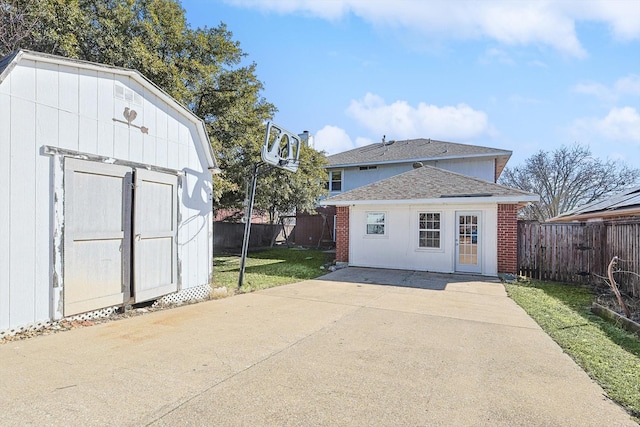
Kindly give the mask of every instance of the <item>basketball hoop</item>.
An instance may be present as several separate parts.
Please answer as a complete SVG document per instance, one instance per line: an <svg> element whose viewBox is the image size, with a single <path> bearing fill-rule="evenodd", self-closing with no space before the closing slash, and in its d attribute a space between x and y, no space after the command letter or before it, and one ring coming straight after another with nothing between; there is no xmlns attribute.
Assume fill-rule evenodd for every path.
<svg viewBox="0 0 640 427"><path fill-rule="evenodd" d="M264 144L261 151L261 157L264 162L273 166L293 172L296 172L299 166L300 146L301 144L299 136L271 122L267 122L267 127Z"/></svg>
<svg viewBox="0 0 640 427"><path fill-rule="evenodd" d="M300 137L271 122L268 122L266 132L264 144L261 150L261 156L262 162L256 162L253 168L251 186L247 209L240 268L238 282L238 290L242 287L244 275L251 228L251 220L255 195L257 180L258 175L265 172L273 167L283 169L293 173L297 172L299 165L300 147L301 149ZM261 171L259 168L265 164L271 165Z"/></svg>

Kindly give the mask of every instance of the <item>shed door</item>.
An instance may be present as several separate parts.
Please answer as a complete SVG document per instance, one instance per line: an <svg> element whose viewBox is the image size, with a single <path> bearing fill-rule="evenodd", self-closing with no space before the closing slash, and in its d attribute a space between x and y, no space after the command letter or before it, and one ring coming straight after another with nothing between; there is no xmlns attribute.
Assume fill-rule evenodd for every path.
<svg viewBox="0 0 640 427"><path fill-rule="evenodd" d="M134 295L136 303L156 298L169 293L177 291L177 249L176 245L177 227L177 176L141 169L137 169L135 175L133 256L134 260Z"/></svg>
<svg viewBox="0 0 640 427"><path fill-rule="evenodd" d="M481 258L481 233L480 220L481 216L480 212L456 212L456 271L463 272L478 273L482 273Z"/></svg>
<svg viewBox="0 0 640 427"><path fill-rule="evenodd" d="M121 304L129 297L129 245L131 224L130 217L131 183L132 169L128 167L84 161L75 159L65 159L64 189L65 196L64 205L65 224L64 235L64 315L67 316L84 312Z"/></svg>

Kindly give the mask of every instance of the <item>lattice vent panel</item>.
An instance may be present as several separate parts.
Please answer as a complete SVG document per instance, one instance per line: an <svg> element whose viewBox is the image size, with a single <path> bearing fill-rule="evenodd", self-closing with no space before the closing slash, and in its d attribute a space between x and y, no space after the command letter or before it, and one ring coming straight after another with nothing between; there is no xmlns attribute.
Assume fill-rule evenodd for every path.
<svg viewBox="0 0 640 427"><path fill-rule="evenodd" d="M119 306L114 306L77 315L68 317L63 319L54 321L48 320L31 323L21 326L5 330L0 330L0 339L21 333L37 331L41 329L54 326L61 321L67 321L71 322L76 321L82 321L101 318L105 318L110 316L118 310Z"/></svg>
<svg viewBox="0 0 640 427"><path fill-rule="evenodd" d="M212 290L209 284L199 286L182 290L172 294L166 295L154 302L153 307L158 306L177 304L181 304L185 302L208 299Z"/></svg>

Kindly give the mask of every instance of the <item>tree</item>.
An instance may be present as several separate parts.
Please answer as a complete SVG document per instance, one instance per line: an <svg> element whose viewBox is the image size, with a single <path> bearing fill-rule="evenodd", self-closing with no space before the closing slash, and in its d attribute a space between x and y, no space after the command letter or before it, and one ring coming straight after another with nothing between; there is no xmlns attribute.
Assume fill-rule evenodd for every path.
<svg viewBox="0 0 640 427"><path fill-rule="evenodd" d="M512 168L505 168L498 183L540 195L540 202L532 204L521 211L521 215L525 219L544 221L582 205L593 202L636 185L640 178L640 170L630 168L621 162L597 159L592 156L589 148L576 144L570 147L563 146L551 152L540 151L527 159L523 165Z"/></svg>
<svg viewBox="0 0 640 427"><path fill-rule="evenodd" d="M87 25L77 0L0 0L0 40L0 56L4 56L14 50L22 48L75 58L79 58L78 54L79 42L77 35Z"/></svg>
<svg viewBox="0 0 640 427"><path fill-rule="evenodd" d="M311 212L316 206L317 200L322 196L328 194L323 185L327 177L325 167L327 163L325 155L308 146L303 144L300 153L300 165L297 172L293 173L279 169L273 169L258 181L258 186L261 190L255 201L255 208L268 213L270 223L276 223L280 215L298 212Z"/></svg>
<svg viewBox="0 0 640 427"><path fill-rule="evenodd" d="M224 22L213 28L189 28L180 0L0 0L0 57L18 48L22 48L117 66L136 69L204 120L223 173L214 177L214 198L218 208L240 208L245 197L245 183L254 162L258 161L264 133L264 122L272 117L277 109L262 96L263 84L256 76L256 63L243 64L246 56ZM319 192L317 188L300 186L298 190L299 204L304 205ZM301 168L298 179L304 180L307 171L312 174L308 182L315 182L316 169ZM263 191L274 193L268 186L260 185L258 195ZM279 202L278 209L286 207L287 203Z"/></svg>

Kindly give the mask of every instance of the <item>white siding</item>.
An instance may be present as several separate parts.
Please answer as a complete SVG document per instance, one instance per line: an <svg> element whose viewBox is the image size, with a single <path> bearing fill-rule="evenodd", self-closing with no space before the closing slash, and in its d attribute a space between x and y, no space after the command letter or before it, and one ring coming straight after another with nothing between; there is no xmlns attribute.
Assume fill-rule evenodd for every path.
<svg viewBox="0 0 640 427"><path fill-rule="evenodd" d="M97 117L98 137L96 154L108 157L115 157L114 146L114 142L116 138L115 133L115 125L113 121L115 108L114 89L114 80L112 74L104 72L98 72L97 81Z"/></svg>
<svg viewBox="0 0 640 427"><path fill-rule="evenodd" d="M81 116L90 118L96 121L98 113L98 72L91 70L78 70L79 86L78 103L79 101L79 113Z"/></svg>
<svg viewBox="0 0 640 427"><path fill-rule="evenodd" d="M58 317L59 289L53 289L53 235L56 222L53 217L54 195L54 165L58 161L41 152L43 146L56 147L148 165L184 171L181 213L177 234L179 260L182 264L182 289L209 283L211 271L211 206L210 193L211 177L200 144L198 130L188 117L132 79L106 69L99 71L68 65L61 65L22 59L0 83L0 179L3 183L0 190L0 244L0 331ZM114 86L116 82L139 94L139 104L116 98ZM126 105L139 113L132 125L148 127L148 133L113 119L124 121L123 112Z"/></svg>
<svg viewBox="0 0 640 427"><path fill-rule="evenodd" d="M354 266L417 270L450 273L455 272L456 211L481 211L481 235L482 275L497 276L497 205L401 205L353 206L350 211L349 246L349 264ZM424 249L418 247L418 212L441 212L441 247L437 249ZM386 212L385 236L370 236L365 233L367 212Z"/></svg>
<svg viewBox="0 0 640 427"><path fill-rule="evenodd" d="M34 155L36 144L34 120L35 114L35 103L26 99L14 97L10 102L11 129L10 140L14 142L11 147L11 160L10 171L12 178L9 197L10 213L10 224L9 243L11 252L9 289L10 299L10 324L23 324L34 321L36 298L42 298L35 294L35 282L40 279L35 277L35 252L36 236L40 237L39 231L48 237L48 228L36 230L37 224L35 223L36 197L47 203L46 193L41 195L36 187L35 170L36 159ZM33 77L30 86L35 86ZM46 209L46 205L38 207ZM45 246L47 241L45 236Z"/></svg>
<svg viewBox="0 0 640 427"><path fill-rule="evenodd" d="M41 64L36 73L36 102L39 104L48 106L57 109L58 107L58 74L58 65L54 64Z"/></svg>
<svg viewBox="0 0 640 427"><path fill-rule="evenodd" d="M3 201L0 205L0 330L8 329L10 326L10 318L9 314L10 306L10 294L9 283L11 283L11 250L9 237L10 229L10 218L11 208L10 204ZM9 200L11 186L13 181L11 175L10 167L11 151L9 142L11 133L10 118L10 103L11 99L7 94L6 88L0 83L0 183L0 200L5 201ZM10 84L5 80L7 86Z"/></svg>
<svg viewBox="0 0 640 427"><path fill-rule="evenodd" d="M10 94L14 97L33 102L36 99L35 94L35 61L23 61L21 66L17 67L12 71L10 83L11 83L10 90Z"/></svg>
<svg viewBox="0 0 640 427"><path fill-rule="evenodd" d="M57 108L42 104L36 104L36 116L35 120L36 138L41 145L48 145L57 146L59 142L59 122L58 115L59 111Z"/></svg>
<svg viewBox="0 0 640 427"><path fill-rule="evenodd" d="M59 127L58 142L56 146L67 149L77 151L79 150L79 114L62 110L58 110L58 117Z"/></svg>
<svg viewBox="0 0 640 427"><path fill-rule="evenodd" d="M52 306L51 300L52 294L50 276L51 272L52 248L51 240L53 234L49 226L52 222L53 209L52 158L38 155L35 158L35 179L33 191L31 195L34 206L35 219L32 219L36 225L31 227L36 233L32 242L34 246L35 259L34 266L35 270L34 287L35 296L34 309L34 321L48 317ZM31 146L32 152L38 153L41 145L36 137L35 146Z"/></svg>
<svg viewBox="0 0 640 427"><path fill-rule="evenodd" d="M59 66L58 83L58 92L59 96L58 105L61 110L76 115L79 113L79 83L78 68L61 65Z"/></svg>
<svg viewBox="0 0 640 427"><path fill-rule="evenodd" d="M97 72L92 70L79 70L79 127L78 140L79 151L90 153L98 153L98 136L99 132L98 127L98 85Z"/></svg>

